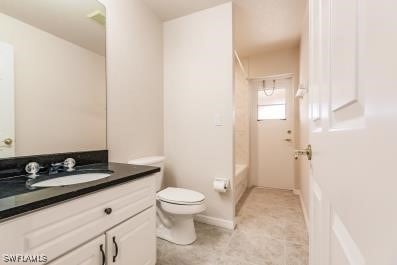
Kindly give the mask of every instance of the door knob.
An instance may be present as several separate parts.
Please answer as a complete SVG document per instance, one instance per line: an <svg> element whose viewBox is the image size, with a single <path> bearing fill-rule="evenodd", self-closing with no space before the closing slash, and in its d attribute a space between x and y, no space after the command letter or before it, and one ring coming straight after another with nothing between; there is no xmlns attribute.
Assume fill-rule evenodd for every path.
<svg viewBox="0 0 397 265"><path fill-rule="evenodd" d="M11 146L13 144L13 140L11 138L7 138L3 140L2 143L3 143L7 146Z"/></svg>
<svg viewBox="0 0 397 265"><path fill-rule="evenodd" d="M308 159L308 160L312 160L312 149L311 145L308 145L306 149L301 149L295 150L294 156L296 160L297 160L300 155L306 155Z"/></svg>

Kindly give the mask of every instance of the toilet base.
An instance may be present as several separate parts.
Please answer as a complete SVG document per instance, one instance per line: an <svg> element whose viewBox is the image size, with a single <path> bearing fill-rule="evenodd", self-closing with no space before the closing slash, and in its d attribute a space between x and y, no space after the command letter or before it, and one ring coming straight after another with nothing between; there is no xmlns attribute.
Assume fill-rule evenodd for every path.
<svg viewBox="0 0 397 265"><path fill-rule="evenodd" d="M187 245L191 244L196 241L197 238L194 225L193 215L172 215L167 216L171 219L172 224L169 228L162 224L160 220L157 221L157 236L160 238L179 245Z"/></svg>

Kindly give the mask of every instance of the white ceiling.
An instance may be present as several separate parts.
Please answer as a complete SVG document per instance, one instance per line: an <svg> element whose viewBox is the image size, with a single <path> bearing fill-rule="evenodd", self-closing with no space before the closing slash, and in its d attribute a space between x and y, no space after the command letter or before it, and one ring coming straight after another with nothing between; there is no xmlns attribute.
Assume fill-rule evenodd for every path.
<svg viewBox="0 0 397 265"><path fill-rule="evenodd" d="M235 7L235 29L236 49L242 57L270 50L296 46L299 42L302 24L307 0L233 0ZM228 0L144 0L148 5L159 17L165 21L228 2Z"/></svg>
<svg viewBox="0 0 397 265"><path fill-rule="evenodd" d="M105 27L87 17L88 14L96 10L99 10L105 13L105 7L96 0L7 0L0 0L0 12L13 17L26 23L71 42L104 56L106 44L105 37L106 32Z"/></svg>

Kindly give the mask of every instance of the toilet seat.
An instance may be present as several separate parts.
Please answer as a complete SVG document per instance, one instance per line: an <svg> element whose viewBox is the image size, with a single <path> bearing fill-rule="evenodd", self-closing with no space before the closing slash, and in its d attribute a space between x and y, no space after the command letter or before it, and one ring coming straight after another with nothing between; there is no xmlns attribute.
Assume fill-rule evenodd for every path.
<svg viewBox="0 0 397 265"><path fill-rule="evenodd" d="M205 197L204 195L198 192L186 189L169 187L157 193L157 197L160 201L172 204L183 205L200 205L204 203Z"/></svg>
<svg viewBox="0 0 397 265"><path fill-rule="evenodd" d="M192 204L188 205L178 204L161 201L160 200L161 209L166 212L171 214L178 215L194 215L202 212L206 210L206 204L203 202L199 204Z"/></svg>

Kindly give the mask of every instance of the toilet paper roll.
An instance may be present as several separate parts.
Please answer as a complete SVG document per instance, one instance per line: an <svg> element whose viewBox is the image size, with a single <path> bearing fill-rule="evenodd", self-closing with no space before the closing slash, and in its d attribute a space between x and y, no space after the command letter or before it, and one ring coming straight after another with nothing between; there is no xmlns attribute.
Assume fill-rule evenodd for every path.
<svg viewBox="0 0 397 265"><path fill-rule="evenodd" d="M228 180L224 179L215 179L213 183L214 190L215 190L219 192L224 193L227 191L228 184Z"/></svg>

